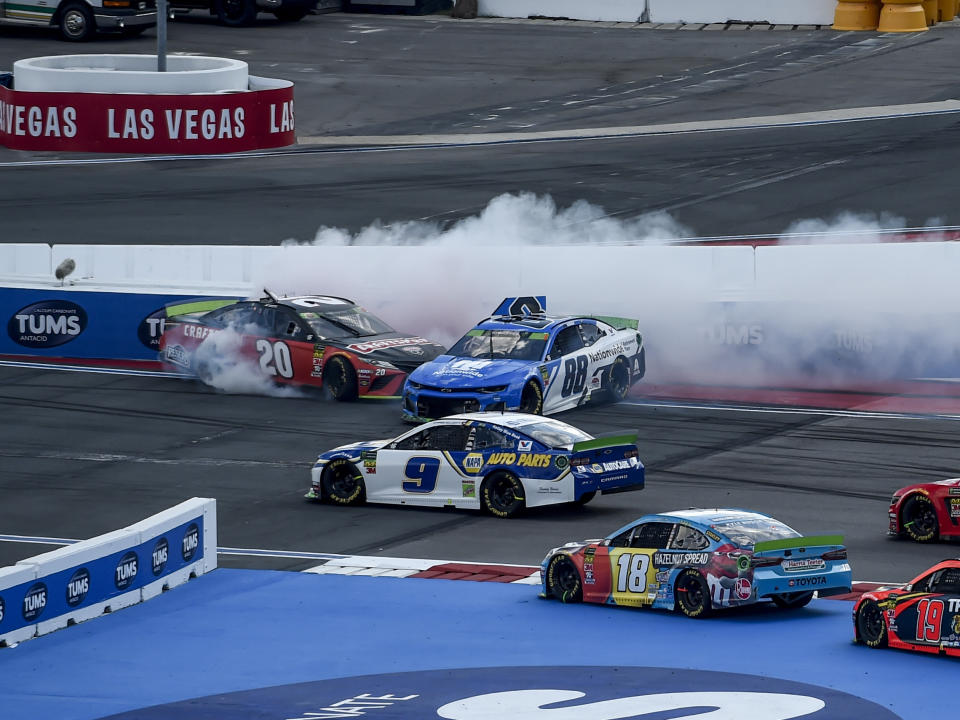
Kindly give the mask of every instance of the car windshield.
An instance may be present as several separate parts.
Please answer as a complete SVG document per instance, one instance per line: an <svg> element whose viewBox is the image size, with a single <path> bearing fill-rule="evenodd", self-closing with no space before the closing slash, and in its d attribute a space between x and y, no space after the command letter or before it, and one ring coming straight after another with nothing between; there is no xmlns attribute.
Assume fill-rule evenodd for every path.
<svg viewBox="0 0 960 720"><path fill-rule="evenodd" d="M592 439L592 437L576 428L556 421L544 420L518 429L544 445L553 448L570 448L574 443Z"/></svg>
<svg viewBox="0 0 960 720"><path fill-rule="evenodd" d="M457 357L472 358L508 359L535 361L542 359L549 334L542 332L529 332L510 330L487 330L475 329L470 331L451 348L447 354Z"/></svg>
<svg viewBox="0 0 960 720"><path fill-rule="evenodd" d="M772 518L734 520L713 524L712 527L726 535L739 546L752 547L756 542L801 537L799 533L786 525Z"/></svg>
<svg viewBox="0 0 960 720"><path fill-rule="evenodd" d="M354 307L341 310L330 310L323 312L304 312L300 315L320 337L353 337L368 336L396 332L390 326L375 316L359 308Z"/></svg>

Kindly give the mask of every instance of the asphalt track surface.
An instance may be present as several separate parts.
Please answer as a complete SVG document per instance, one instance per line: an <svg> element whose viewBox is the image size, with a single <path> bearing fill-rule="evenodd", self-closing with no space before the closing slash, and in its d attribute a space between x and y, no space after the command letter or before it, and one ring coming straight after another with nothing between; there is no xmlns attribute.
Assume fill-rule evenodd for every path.
<svg viewBox="0 0 960 720"><path fill-rule="evenodd" d="M533 564L562 540L601 536L644 513L698 505L743 506L769 512L806 533L840 531L845 535L856 580L903 581L957 550L956 544L918 545L885 537L890 492L903 484L957 475L956 418L755 408L686 407L659 401L582 409L560 417L593 433L637 428L649 481L644 491L598 498L585 508L547 508L508 522L467 511L385 507L337 508L303 501L314 455L341 443L403 432L394 404L336 404L319 399L223 395L183 380L1 367L0 372L0 532L5 536L78 539L113 530L193 496L217 497L221 547ZM428 218L442 223L475 214L502 192L550 193L562 206L584 198L623 218L663 208L696 235L775 233L804 217L828 218L842 211L896 214L908 225L960 223L955 194L957 114L854 123L626 139L376 151L311 144L263 157L209 159L75 164L76 158L0 150L0 242L260 244L311 238L321 224L359 229L372 223ZM944 712L952 665L939 659L850 646L849 604L822 600L794 616L750 612L703 626L669 614L538 603L528 586L218 571L145 604L2 652L2 718L85 718L204 695L373 672L553 662L719 669L800 679L871 698L910 720ZM503 24L332 14L288 26L263 19L255 29L227 30L202 17L179 18L171 27L170 50L244 58L256 74L296 81L298 135L311 137L549 131L743 117L945 100L957 97L954 26L915 35L818 32L683 33L536 23ZM0 27L0 69L17 58L76 51L39 32ZM302 558L225 553L218 560L227 568L299 570L314 564ZM104 39L81 48L85 52L152 52L153 34L132 40ZM48 544L0 541L0 567L51 548ZM273 718L286 693L281 689L254 708Z"/></svg>
<svg viewBox="0 0 960 720"><path fill-rule="evenodd" d="M622 219L664 209L693 235L777 233L801 218L830 218L844 211L892 215L907 226L960 223L952 180L960 151L952 139L960 115L951 114L839 125L747 130L686 136L376 151L306 145L261 157L83 165L49 154L0 151L0 211L4 219L3 242L276 244L287 239L310 240L322 225L358 230L373 222L430 219L442 223L478 213L495 196L516 191L551 195L563 206L584 198ZM333 13L286 25L263 19L257 28L226 31L203 17L184 17L171 25L170 50L243 58L255 74L291 78L296 82L298 135L312 138L430 133L531 132L740 117L945 100L958 94L953 50L958 28L944 25L922 34L890 35L828 31L697 33L604 28L591 24L457 22L441 17L391 18ZM0 68L19 58L66 51L45 33L0 28ZM151 33L134 40L104 39L83 48L90 52L152 52ZM35 163L59 159L69 163L46 166Z"/></svg>
<svg viewBox="0 0 960 720"><path fill-rule="evenodd" d="M558 416L592 433L636 428L648 474L644 491L599 497L586 507L541 508L509 521L466 510L381 506L344 508L306 502L310 466L318 452L361 439L392 437L404 431L395 402L334 403L318 397L284 398L219 394L191 381L4 367L0 369L0 412L5 420L0 440L0 525L4 535L82 539L132 523L193 496L217 498L220 547L537 565L550 548L569 540L603 536L643 514L696 506L749 508L767 512L808 534L839 531L845 535L856 580L888 582L905 581L956 550L953 544L920 545L886 537L886 511L892 491L907 483L955 476L960 454L955 440L959 419L836 414L780 410L665 407L655 401L589 407ZM223 566L299 570L317 564L316 560L238 554L219 557ZM0 567L50 548L30 542L0 542Z"/></svg>

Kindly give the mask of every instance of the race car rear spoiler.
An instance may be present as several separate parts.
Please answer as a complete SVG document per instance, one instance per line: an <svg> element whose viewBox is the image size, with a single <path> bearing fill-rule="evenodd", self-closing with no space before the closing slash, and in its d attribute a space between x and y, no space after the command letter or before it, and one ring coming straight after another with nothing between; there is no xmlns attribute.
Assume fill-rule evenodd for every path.
<svg viewBox="0 0 960 720"><path fill-rule="evenodd" d="M823 535L821 536L809 536L766 541L761 541L754 544L754 554L791 549L808 549L838 546L842 548L845 538L841 535Z"/></svg>
<svg viewBox="0 0 960 720"><path fill-rule="evenodd" d="M591 450L609 448L625 445L637 445L639 432L637 432L622 434L608 435L574 443L572 447L572 454L576 455Z"/></svg>
<svg viewBox="0 0 960 720"><path fill-rule="evenodd" d="M588 316L585 316L608 324L619 330L638 330L639 325L639 321L635 319L625 318L613 316L592 315Z"/></svg>
<svg viewBox="0 0 960 720"><path fill-rule="evenodd" d="M165 306L166 316L170 318L184 315L205 313L228 305L235 304L241 298L196 298L198 299L189 300L176 303L172 303Z"/></svg>
<svg viewBox="0 0 960 720"><path fill-rule="evenodd" d="M578 442L573 445L570 463L576 474L576 490L578 497L586 492L600 491L605 494L638 490L644 487L645 473L637 445L638 433L634 432L627 434L619 434Z"/></svg>

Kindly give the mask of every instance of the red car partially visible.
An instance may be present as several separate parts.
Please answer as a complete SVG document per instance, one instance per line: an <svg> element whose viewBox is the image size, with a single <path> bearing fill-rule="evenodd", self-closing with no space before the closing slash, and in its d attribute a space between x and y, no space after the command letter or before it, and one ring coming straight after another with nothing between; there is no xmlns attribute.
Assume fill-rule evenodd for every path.
<svg viewBox="0 0 960 720"><path fill-rule="evenodd" d="M960 536L960 478L956 478L932 482L909 485L894 492L889 509L889 534L894 535L903 535L918 542L931 542L944 537Z"/></svg>
<svg viewBox="0 0 960 720"><path fill-rule="evenodd" d="M896 588L883 588L863 594L855 605L853 616L856 641L875 648L887 647L960 657L960 559L948 559L934 565L905 586Z"/></svg>
<svg viewBox="0 0 960 720"><path fill-rule="evenodd" d="M326 388L335 399L347 401L362 397L399 397L406 377L412 370L442 353L443 347L425 338L400 333L352 301L334 296L278 297L268 292L264 298L230 303L216 309L194 312L188 305L181 314L171 307L160 342L160 360L169 368L195 376L214 385L221 374L240 364L246 365L268 380L278 383Z"/></svg>

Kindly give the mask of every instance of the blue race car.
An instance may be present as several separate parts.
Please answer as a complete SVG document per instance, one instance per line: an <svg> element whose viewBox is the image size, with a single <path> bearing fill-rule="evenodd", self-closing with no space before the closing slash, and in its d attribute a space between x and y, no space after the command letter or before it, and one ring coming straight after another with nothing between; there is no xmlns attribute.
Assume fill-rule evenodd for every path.
<svg viewBox="0 0 960 720"><path fill-rule="evenodd" d="M804 607L817 592L820 596L843 594L851 591L851 572L842 535L805 536L764 513L735 509L690 509L641 517L603 539L567 543L548 552L541 566L542 597L556 597L565 602L582 602L674 609L690 617L706 617L713 609L746 605L768 600L785 609Z"/></svg>
<svg viewBox="0 0 960 720"><path fill-rule="evenodd" d="M420 422L464 412L493 411L517 411L536 414L550 414L577 407L597 396L605 396L614 401L623 400L631 386L645 375L645 351L637 320L602 316L547 316L545 296L506 298L491 316L480 322L444 354L414 370L404 384L402 417L407 421Z"/></svg>

